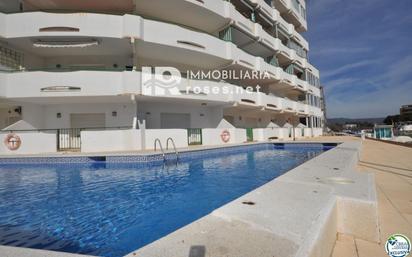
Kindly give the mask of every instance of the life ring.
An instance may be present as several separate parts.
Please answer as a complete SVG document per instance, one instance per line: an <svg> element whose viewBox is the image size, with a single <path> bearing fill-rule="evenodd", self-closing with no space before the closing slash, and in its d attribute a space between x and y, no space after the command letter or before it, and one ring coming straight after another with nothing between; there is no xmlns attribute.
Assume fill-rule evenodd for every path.
<svg viewBox="0 0 412 257"><path fill-rule="evenodd" d="M21 140L19 136L17 134L11 133L6 136L4 140L4 143L9 150L13 151L19 149L19 148L21 145Z"/></svg>
<svg viewBox="0 0 412 257"><path fill-rule="evenodd" d="M224 130L221 134L220 136L222 141L225 143L229 142L230 140L230 132L228 130Z"/></svg>

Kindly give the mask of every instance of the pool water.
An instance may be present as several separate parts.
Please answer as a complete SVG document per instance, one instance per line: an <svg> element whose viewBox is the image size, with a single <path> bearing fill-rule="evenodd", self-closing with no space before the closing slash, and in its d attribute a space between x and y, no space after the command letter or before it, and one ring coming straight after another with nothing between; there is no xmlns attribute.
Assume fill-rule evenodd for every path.
<svg viewBox="0 0 412 257"><path fill-rule="evenodd" d="M271 143L260 149L250 149L246 147L235 153L220 153L179 162L178 165L171 163L165 166L161 165L142 167L143 165L106 163L94 164L57 164L49 165L39 164L23 165L0 164L0 245L5 245L53 250L103 256L122 256L156 240L206 215L215 209L262 185L326 150L324 147L314 146L277 149Z"/></svg>

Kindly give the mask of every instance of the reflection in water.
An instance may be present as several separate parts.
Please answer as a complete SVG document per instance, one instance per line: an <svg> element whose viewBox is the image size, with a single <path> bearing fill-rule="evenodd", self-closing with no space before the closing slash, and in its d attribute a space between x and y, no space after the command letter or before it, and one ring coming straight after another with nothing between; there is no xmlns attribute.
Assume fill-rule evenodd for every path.
<svg viewBox="0 0 412 257"><path fill-rule="evenodd" d="M136 164L121 164L49 165L10 165L0 166L0 244L106 256L121 256L147 244L203 216L222 205L256 188L320 153L321 149L299 149L268 149L229 154L221 156L203 157L187 162L162 166L142 167ZM201 255L202 248L193 248L192 254Z"/></svg>

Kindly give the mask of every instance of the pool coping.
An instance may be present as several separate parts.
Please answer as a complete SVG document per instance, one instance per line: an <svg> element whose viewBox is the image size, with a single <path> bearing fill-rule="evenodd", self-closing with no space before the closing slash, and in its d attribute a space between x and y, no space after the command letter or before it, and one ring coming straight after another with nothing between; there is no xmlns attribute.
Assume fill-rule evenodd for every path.
<svg viewBox="0 0 412 257"><path fill-rule="evenodd" d="M364 238L369 236L368 233L374 230L374 218L370 223L366 233L362 232L363 228L358 228L354 219L361 212L358 219L363 221L372 217L377 217L376 208L376 193L374 187L374 180L371 176L354 172L354 167L358 160L358 154L361 146L357 143L346 142L308 161L279 177L256 189L217 209L211 213L152 243L128 254L127 256L173 256L180 251L188 251L185 247L173 241L177 238L182 237L192 238L194 234L189 229L209 219L219 219L230 225L234 221L240 221L251 226L251 229L279 236L279 231L272 231L263 224L259 224L259 213L265 213L268 206L259 204L258 211L248 217L236 216L243 211L239 207L239 201L250 200L259 202L260 198L266 194L261 190L269 190L279 183L286 183L297 186L304 186L312 190L325 187L325 185L319 185L319 180L311 181L314 177L301 177L302 170L311 170L316 174L320 172L325 174L318 174L320 179L330 176L330 165L337 166L336 162L330 160L330 152L336 158L336 150L345 151L347 159L339 164L341 169L340 174L352 178L356 183L355 187L349 187L354 194L347 192L349 190L333 185L328 185L325 193L326 199L322 206L315 222L311 225L307 236L303 237L296 254L290 256L325 256L329 257L335 241L337 232L351 233ZM210 149L258 145L271 143L290 144L313 144L336 143L340 142L321 141L317 142L310 141L286 142L270 141L253 143L229 145L217 147L211 146L193 149L187 149L179 152L194 152ZM44 250L26 249L31 253L26 256L87 256ZM0 251L6 249L10 256L21 256L25 248L17 248L5 246L0 246ZM316 171L316 166L324 166L322 171ZM142 154L148 156L153 155L153 151ZM365 198L365 190L361 189L366 187L368 193ZM344 218L340 217L337 213L344 214ZM374 240L374 235L366 239ZM290 202L295 200L288 195ZM354 208L356 215L350 213ZM167 255L163 250L168 248ZM319 240L327 243L319 244ZM284 234L281 238L288 238ZM301 197L298 194L293 197ZM283 194L285 192L277 192Z"/></svg>
<svg viewBox="0 0 412 257"><path fill-rule="evenodd" d="M164 162L163 154L160 152L152 151L120 152L85 153L72 153L68 154L60 153L45 154L23 155L0 155L0 164L51 164L65 163L67 164L74 163L137 163L148 164L157 162L157 164ZM164 152L166 160L175 160L177 156L182 157L192 157L210 153L214 151L218 151L222 149L229 150L227 149L234 150L246 147L266 145L267 144L278 144L299 145L306 144L310 145L333 144L339 144L339 142L321 142L299 141L287 141L283 142L273 141L264 141L260 142L251 142L239 144L233 144L213 146L198 146L178 149L178 155L172 150Z"/></svg>

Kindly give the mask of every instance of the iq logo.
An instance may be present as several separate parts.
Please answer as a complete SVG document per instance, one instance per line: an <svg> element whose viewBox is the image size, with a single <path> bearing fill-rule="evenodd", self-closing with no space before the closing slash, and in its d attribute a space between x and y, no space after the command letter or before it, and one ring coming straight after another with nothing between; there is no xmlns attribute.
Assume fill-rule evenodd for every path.
<svg viewBox="0 0 412 257"><path fill-rule="evenodd" d="M400 234L395 234L391 236L390 236L387 241L385 247L387 254L391 257L404 257L408 256L411 250L411 243L409 239L405 236Z"/></svg>
<svg viewBox="0 0 412 257"><path fill-rule="evenodd" d="M181 83L181 74L179 70L173 67L142 67L142 83L143 87L142 88L143 94L153 96L177 95L181 95L178 85Z"/></svg>

